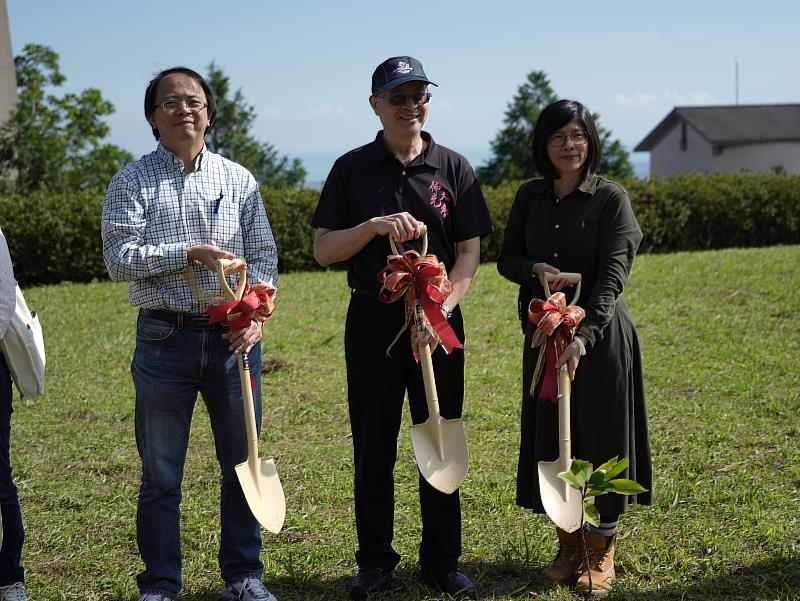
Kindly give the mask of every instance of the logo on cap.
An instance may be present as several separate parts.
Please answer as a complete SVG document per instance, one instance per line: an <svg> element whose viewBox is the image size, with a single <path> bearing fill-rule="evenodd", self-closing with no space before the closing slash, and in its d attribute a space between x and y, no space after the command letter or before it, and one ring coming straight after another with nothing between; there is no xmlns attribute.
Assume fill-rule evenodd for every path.
<svg viewBox="0 0 800 601"><path fill-rule="evenodd" d="M413 69L408 62L403 61L399 61L397 66L392 73L398 73L404 76L414 70Z"/></svg>

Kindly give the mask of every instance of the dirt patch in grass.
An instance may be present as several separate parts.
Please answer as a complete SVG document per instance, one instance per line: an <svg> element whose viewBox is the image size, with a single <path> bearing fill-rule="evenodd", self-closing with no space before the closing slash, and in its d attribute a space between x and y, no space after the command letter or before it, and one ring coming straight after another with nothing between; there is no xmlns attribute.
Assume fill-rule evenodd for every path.
<svg viewBox="0 0 800 601"><path fill-rule="evenodd" d="M292 367L294 363L278 357L264 357L262 360L261 373L272 373L281 369Z"/></svg>

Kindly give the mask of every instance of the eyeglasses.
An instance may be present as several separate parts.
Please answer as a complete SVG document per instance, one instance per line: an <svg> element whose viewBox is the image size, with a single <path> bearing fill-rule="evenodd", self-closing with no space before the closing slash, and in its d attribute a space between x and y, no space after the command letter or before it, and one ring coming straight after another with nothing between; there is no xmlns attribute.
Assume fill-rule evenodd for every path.
<svg viewBox="0 0 800 601"><path fill-rule="evenodd" d="M180 101L174 100L166 101L155 105L156 108L160 108L167 113L173 113L178 111L180 107L185 106L190 112L197 112L208 106L208 104L198 99L189 99Z"/></svg>
<svg viewBox="0 0 800 601"><path fill-rule="evenodd" d="M575 146L580 146L585 145L588 140L588 136L586 132L581 131L571 134L555 134L550 137L548 142L551 147L562 148L567 142L567 140L571 140Z"/></svg>
<svg viewBox="0 0 800 601"><path fill-rule="evenodd" d="M426 104L430 101L432 94L429 92L417 92L409 95L399 93L388 96L379 96L379 97L387 100L392 106L404 106L410 98L414 106Z"/></svg>

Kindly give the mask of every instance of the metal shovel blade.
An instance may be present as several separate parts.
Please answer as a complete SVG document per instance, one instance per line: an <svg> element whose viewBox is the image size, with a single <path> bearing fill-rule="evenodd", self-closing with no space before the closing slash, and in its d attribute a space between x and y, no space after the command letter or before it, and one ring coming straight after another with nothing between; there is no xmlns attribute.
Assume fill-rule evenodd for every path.
<svg viewBox="0 0 800 601"><path fill-rule="evenodd" d="M429 418L423 423L412 426L410 431L417 464L424 478L436 489L446 494L450 494L457 490L466 476L468 464L468 453L462 419L443 419L440 414Z"/></svg>
<svg viewBox="0 0 800 601"><path fill-rule="evenodd" d="M558 399L559 458L552 462L538 462L538 471L540 495L546 513L555 524L566 532L574 532L582 526L583 517L581 497L577 490L573 489L563 480L558 477L559 473L570 469L571 461L570 409L571 383L566 364L560 370L558 381Z"/></svg>
<svg viewBox="0 0 800 601"><path fill-rule="evenodd" d="M236 466L235 470L247 502L254 516L261 525L269 531L276 534L280 532L284 523L286 510L285 498L280 480L273 459L256 459L253 461L246 461Z"/></svg>
<svg viewBox="0 0 800 601"><path fill-rule="evenodd" d="M450 494L457 490L466 476L468 465L468 452L462 418L445 419L440 414L434 374L429 345L421 345L419 350L428 410L428 419L421 424L413 425L410 430L417 464L422 475L431 486L446 494Z"/></svg>
<svg viewBox="0 0 800 601"><path fill-rule="evenodd" d="M582 514L581 497L577 490L572 489L567 483L558 477L558 473L569 470L569 462L565 466L558 460L554 462L538 462L538 470L540 493L543 505L548 516L558 527L567 532L574 532L582 526Z"/></svg>

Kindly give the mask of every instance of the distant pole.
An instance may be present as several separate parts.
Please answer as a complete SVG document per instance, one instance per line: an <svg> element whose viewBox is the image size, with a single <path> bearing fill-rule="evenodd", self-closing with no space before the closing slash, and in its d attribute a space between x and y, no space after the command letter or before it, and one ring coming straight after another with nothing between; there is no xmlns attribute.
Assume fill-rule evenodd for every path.
<svg viewBox="0 0 800 601"><path fill-rule="evenodd" d="M15 108L17 97L17 90L14 60L11 46L9 22L5 0L0 0L0 125L4 122Z"/></svg>
<svg viewBox="0 0 800 601"><path fill-rule="evenodd" d="M735 105L739 106L739 64L737 59L735 62Z"/></svg>

